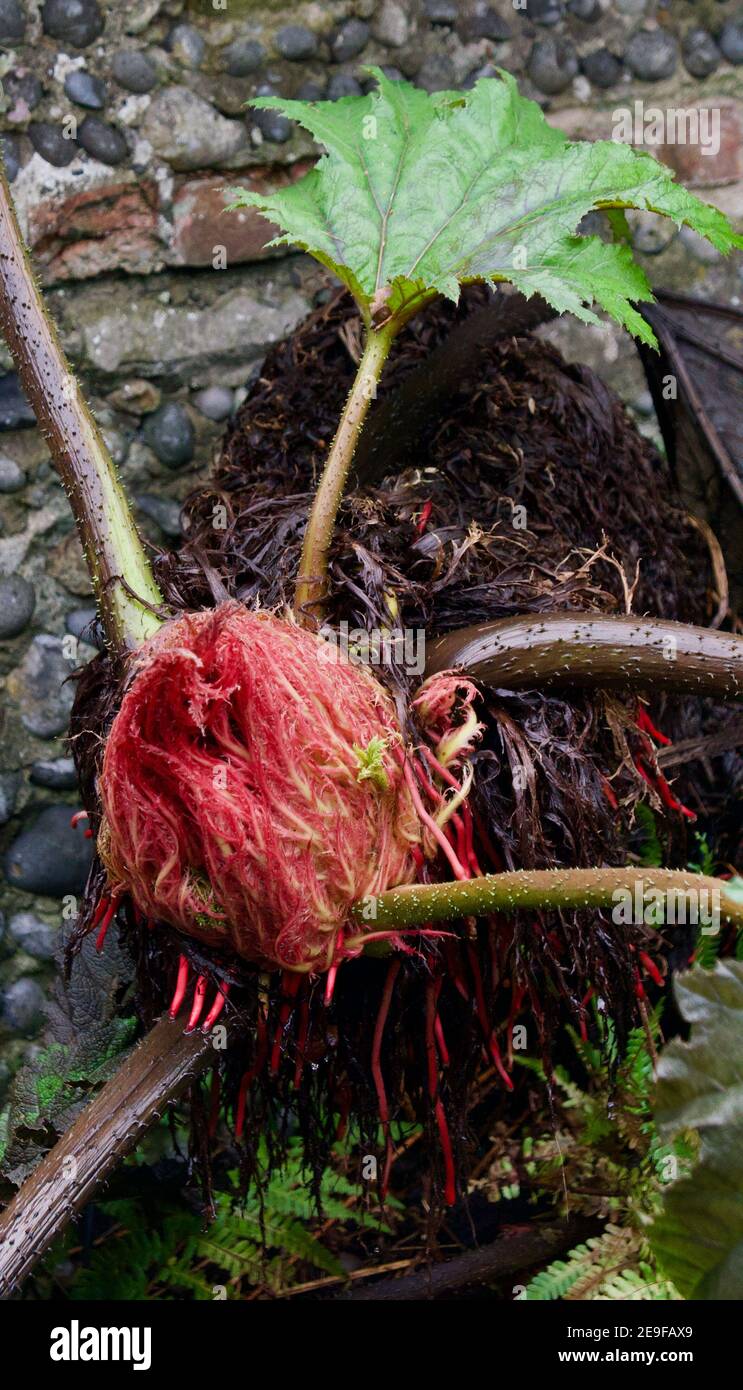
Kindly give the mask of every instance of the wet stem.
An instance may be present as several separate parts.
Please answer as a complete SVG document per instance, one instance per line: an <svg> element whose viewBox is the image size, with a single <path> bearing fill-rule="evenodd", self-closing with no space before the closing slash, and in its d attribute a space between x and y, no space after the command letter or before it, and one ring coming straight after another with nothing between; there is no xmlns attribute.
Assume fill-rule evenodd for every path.
<svg viewBox="0 0 743 1390"><path fill-rule="evenodd" d="M356 375L331 446L314 500L305 534L297 581L294 606L296 615L309 626L314 626L322 620L327 589L328 554L336 519L356 445L397 330L397 325L392 322L378 329L370 328Z"/></svg>

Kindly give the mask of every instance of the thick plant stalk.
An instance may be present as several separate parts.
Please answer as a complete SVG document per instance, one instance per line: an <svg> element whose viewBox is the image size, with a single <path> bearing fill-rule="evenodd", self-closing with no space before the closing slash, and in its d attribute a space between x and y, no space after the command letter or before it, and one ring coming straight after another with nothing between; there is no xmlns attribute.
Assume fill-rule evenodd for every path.
<svg viewBox="0 0 743 1390"><path fill-rule="evenodd" d="M20 231L4 172L0 169L0 326L70 501L93 584L95 596L108 641L115 647L135 647L158 628L160 621L148 605L158 607L162 601L113 464L78 383L68 365L52 321L47 314Z"/></svg>
<svg viewBox="0 0 743 1390"><path fill-rule="evenodd" d="M527 910L610 908L622 902L632 906L661 899L666 908L679 903L681 894L689 905L704 903L706 912L717 909L721 920L743 928L743 903L729 895L725 881L689 872L665 869L648 870L632 866L621 868L522 870L488 875L464 881L404 885L358 903L354 910L354 918L368 929L384 931L471 916L484 916ZM354 938L354 946L364 938Z"/></svg>
<svg viewBox="0 0 743 1390"><path fill-rule="evenodd" d="M512 690L564 686L644 688L725 697L743 694L743 638L731 634L660 619L590 616L578 611L543 615L532 614L456 630L434 641L427 649L426 676L453 668L488 686Z"/></svg>
<svg viewBox="0 0 743 1390"><path fill-rule="evenodd" d="M146 1130L215 1057L211 1035L198 1032L185 1035L180 1024L161 1019L79 1117L70 1130L44 1158L0 1218L0 1298L14 1292L73 1215L78 1213L117 1164L134 1148ZM725 882L702 875L664 869L648 871L632 868L520 871L490 875L466 881L403 886L357 904L354 919L368 931L391 931L425 923L530 909L607 907L615 905L618 892L629 895L631 907L642 906L648 894L668 905L671 895L694 903L706 891L705 913L717 909L721 919L743 928L743 904L728 896ZM230 1039L238 1038L243 1026L238 1015L226 1021ZM355 944L364 945L361 933Z"/></svg>
<svg viewBox="0 0 743 1390"><path fill-rule="evenodd" d="M312 506L305 535L297 582L294 608L300 619L313 626L321 620L327 585L327 558L338 508L340 504L357 441L365 420L394 337L394 328L369 329L364 351L329 453Z"/></svg>
<svg viewBox="0 0 743 1390"><path fill-rule="evenodd" d="M182 1024L163 1018L151 1029L51 1151L41 1161L0 1218L0 1298L15 1291L69 1220L82 1209L114 1168L134 1148L149 1127L220 1054L215 1051L213 1036L200 1032L184 1033ZM239 1015L225 1021L228 1041L239 1034L241 1026Z"/></svg>

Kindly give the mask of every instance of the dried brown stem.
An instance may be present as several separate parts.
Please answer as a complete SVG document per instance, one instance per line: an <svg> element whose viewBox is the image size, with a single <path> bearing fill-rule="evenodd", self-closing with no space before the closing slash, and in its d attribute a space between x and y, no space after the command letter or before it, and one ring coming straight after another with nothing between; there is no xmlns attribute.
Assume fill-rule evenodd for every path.
<svg viewBox="0 0 743 1390"><path fill-rule="evenodd" d="M431 1300L469 1287L499 1280L551 1260L589 1236L596 1234L600 1227L594 1219L576 1217L567 1219L560 1225L541 1226L502 1238L485 1247L470 1251L398 1278L388 1278L376 1283L357 1288L340 1298L349 1301L414 1301Z"/></svg>
<svg viewBox="0 0 743 1390"><path fill-rule="evenodd" d="M214 1039L200 1031L185 1035L182 1024L164 1017L151 1029L51 1151L42 1160L0 1218L0 1296L6 1297L17 1289L69 1220L78 1214L115 1167L134 1148L149 1127L215 1059ZM242 1026L238 1015L227 1021L228 1037L238 1035Z"/></svg>

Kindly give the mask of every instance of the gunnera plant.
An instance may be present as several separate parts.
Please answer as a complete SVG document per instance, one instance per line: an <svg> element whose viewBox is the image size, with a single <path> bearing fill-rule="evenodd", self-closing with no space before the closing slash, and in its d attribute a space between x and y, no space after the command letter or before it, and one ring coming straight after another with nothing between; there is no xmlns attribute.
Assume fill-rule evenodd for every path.
<svg viewBox="0 0 743 1390"><path fill-rule="evenodd" d="M528 1005L545 1051L550 1027L525 948L504 949L503 921L535 914L556 979L563 968L543 915L609 907L618 889L634 890L639 870L620 865L526 869L503 863L478 795L485 690L563 686L734 695L743 674L743 644L731 634L673 623L573 612L522 616L444 635L430 645L426 678L403 700L399 686L363 668L328 639L329 551L357 443L395 339L412 319L441 297L456 303L463 285L504 283L592 323L597 305L648 344L654 335L635 305L653 296L629 249L625 208L648 209L691 227L723 253L743 244L721 213L685 191L655 159L621 144L568 142L506 74L478 81L471 91L427 93L373 71L375 90L333 103L260 99L303 125L327 152L299 182L268 196L232 190L232 206L254 205L281 229L276 240L307 250L342 282L355 301L362 331L358 367L309 510L291 607L241 603L213 576L211 605L180 612L151 571L115 473L35 288L4 183L0 211L0 319L76 515L110 650L83 678L74 728L84 804L98 850L76 936L95 930L101 949L113 920L128 932L143 964L139 1001L148 1022L164 1007L206 1035L226 1017L237 1041L219 1061L227 1119L246 1147L246 1175L260 1134L292 1103L316 1175L335 1134L352 1116L370 1143L380 1121L385 1145L378 1186L384 1198L393 1156L390 1095L425 1122L438 1191L452 1203L465 1157L468 1086L484 1054L510 1089L507 1025ZM595 943L574 975L622 998L626 1013L642 1005L648 932L644 921L613 932L601 918ZM656 727L641 713L639 775L678 808L652 757ZM642 871L642 887L661 899L703 882L675 869ZM728 920L741 921L743 910L722 881L703 879ZM582 220L591 212L605 213L606 236L581 234Z"/></svg>

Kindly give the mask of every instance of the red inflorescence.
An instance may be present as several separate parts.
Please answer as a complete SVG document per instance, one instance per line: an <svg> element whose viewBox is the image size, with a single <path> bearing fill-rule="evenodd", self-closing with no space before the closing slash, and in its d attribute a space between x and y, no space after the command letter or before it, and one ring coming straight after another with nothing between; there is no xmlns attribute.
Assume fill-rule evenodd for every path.
<svg viewBox="0 0 743 1390"><path fill-rule="evenodd" d="M401 735L393 704L374 678L319 638L285 619L227 602L214 610L184 616L166 625L137 655L132 678L107 740L100 780L103 819L98 845L114 895L126 890L145 916L167 922L191 936L264 967L306 972L328 970L342 951L342 936L352 903L415 877L414 848L421 843L421 827L400 763ZM375 776L360 776L364 763L358 754L372 748Z"/></svg>

